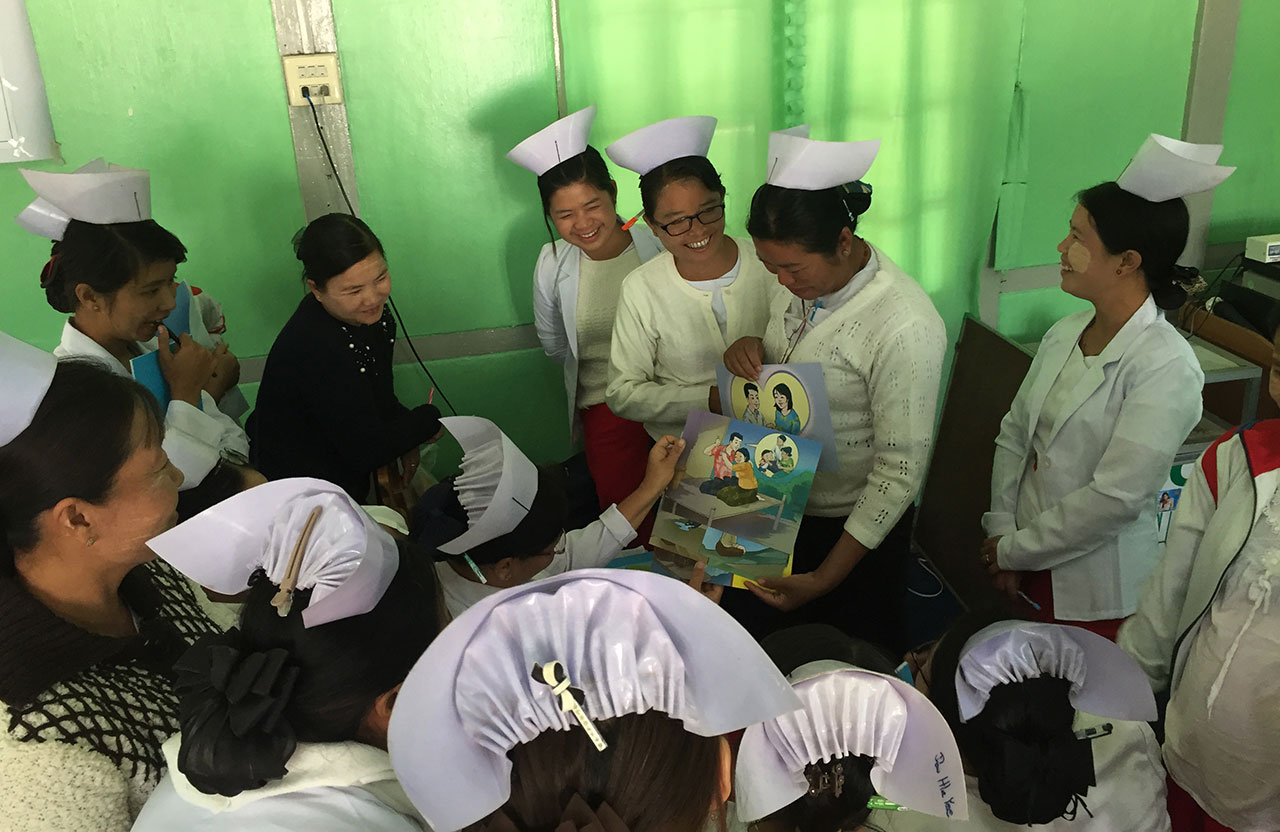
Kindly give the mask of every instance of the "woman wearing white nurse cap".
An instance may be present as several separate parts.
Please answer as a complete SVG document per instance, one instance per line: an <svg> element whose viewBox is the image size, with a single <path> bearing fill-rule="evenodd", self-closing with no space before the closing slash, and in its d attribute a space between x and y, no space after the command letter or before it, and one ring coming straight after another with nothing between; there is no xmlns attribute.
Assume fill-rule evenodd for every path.
<svg viewBox="0 0 1280 832"><path fill-rule="evenodd" d="M583 570L503 591L470 608L440 635L407 678L393 712L390 733L391 759L410 798L436 832L450 832L484 821L482 828L538 830L583 829L694 832L710 822L723 825L723 806L729 793L729 751L722 735L799 708L799 700L759 646L722 610L687 586L662 576L623 570Z"/></svg>
<svg viewBox="0 0 1280 832"><path fill-rule="evenodd" d="M964 773L956 743L945 720L923 694L901 680L829 659L802 665L791 674L791 681L805 708L748 728L740 747L735 776L735 797L739 818L756 823L761 832L831 832L862 829L872 809L911 809L940 817L964 819L967 815Z"/></svg>

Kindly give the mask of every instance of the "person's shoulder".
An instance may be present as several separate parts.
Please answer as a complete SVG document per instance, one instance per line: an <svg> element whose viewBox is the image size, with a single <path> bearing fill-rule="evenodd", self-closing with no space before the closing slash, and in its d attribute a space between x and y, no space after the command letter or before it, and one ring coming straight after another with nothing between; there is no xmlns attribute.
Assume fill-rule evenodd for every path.
<svg viewBox="0 0 1280 832"><path fill-rule="evenodd" d="M621 288L622 297L634 303L652 293L658 292L664 285L672 280L673 274L678 280L678 273L675 268L674 259L670 252L664 252L632 270L623 280Z"/></svg>

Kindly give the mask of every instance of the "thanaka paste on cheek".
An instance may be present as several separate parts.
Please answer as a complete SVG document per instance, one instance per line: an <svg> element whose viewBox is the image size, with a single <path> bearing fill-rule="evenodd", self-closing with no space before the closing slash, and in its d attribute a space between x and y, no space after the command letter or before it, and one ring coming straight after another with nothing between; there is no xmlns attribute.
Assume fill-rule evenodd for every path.
<svg viewBox="0 0 1280 832"><path fill-rule="evenodd" d="M1087 271L1091 262L1091 255L1088 249L1077 241L1071 244L1066 254L1068 263L1074 271L1079 272Z"/></svg>

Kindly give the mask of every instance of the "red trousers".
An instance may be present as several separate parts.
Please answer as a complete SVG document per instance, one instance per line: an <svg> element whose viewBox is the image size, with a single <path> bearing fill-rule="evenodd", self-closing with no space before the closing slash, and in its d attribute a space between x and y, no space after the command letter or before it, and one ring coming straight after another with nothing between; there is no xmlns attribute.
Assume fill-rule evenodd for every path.
<svg viewBox="0 0 1280 832"><path fill-rule="evenodd" d="M586 461L594 482L601 510L621 501L637 489L644 477L649 453L653 443L642 424L617 417L604 403L581 410ZM637 537L630 546L647 546L655 515L651 512L637 531Z"/></svg>
<svg viewBox="0 0 1280 832"><path fill-rule="evenodd" d="M1171 822L1172 832L1233 832L1230 828L1219 823L1209 816L1199 805L1194 798L1179 786L1171 777L1167 777L1167 804Z"/></svg>
<svg viewBox="0 0 1280 832"><path fill-rule="evenodd" d="M1020 599L1018 603L1033 620L1080 627L1102 636L1114 642L1118 635L1118 630L1125 619L1108 619L1089 621L1061 620L1054 617L1054 611L1051 572L1047 570L1027 573L1024 577L1021 588L1024 593L1042 608L1037 611Z"/></svg>

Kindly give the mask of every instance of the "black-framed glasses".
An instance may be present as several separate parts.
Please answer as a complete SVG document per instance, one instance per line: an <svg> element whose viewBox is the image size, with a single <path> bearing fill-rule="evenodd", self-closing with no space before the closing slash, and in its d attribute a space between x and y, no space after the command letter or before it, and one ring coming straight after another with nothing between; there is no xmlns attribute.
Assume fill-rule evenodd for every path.
<svg viewBox="0 0 1280 832"><path fill-rule="evenodd" d="M719 221L725 216L725 205L723 202L703 210L694 215L686 216L658 226L669 236L680 236L690 231L695 217L704 227Z"/></svg>

